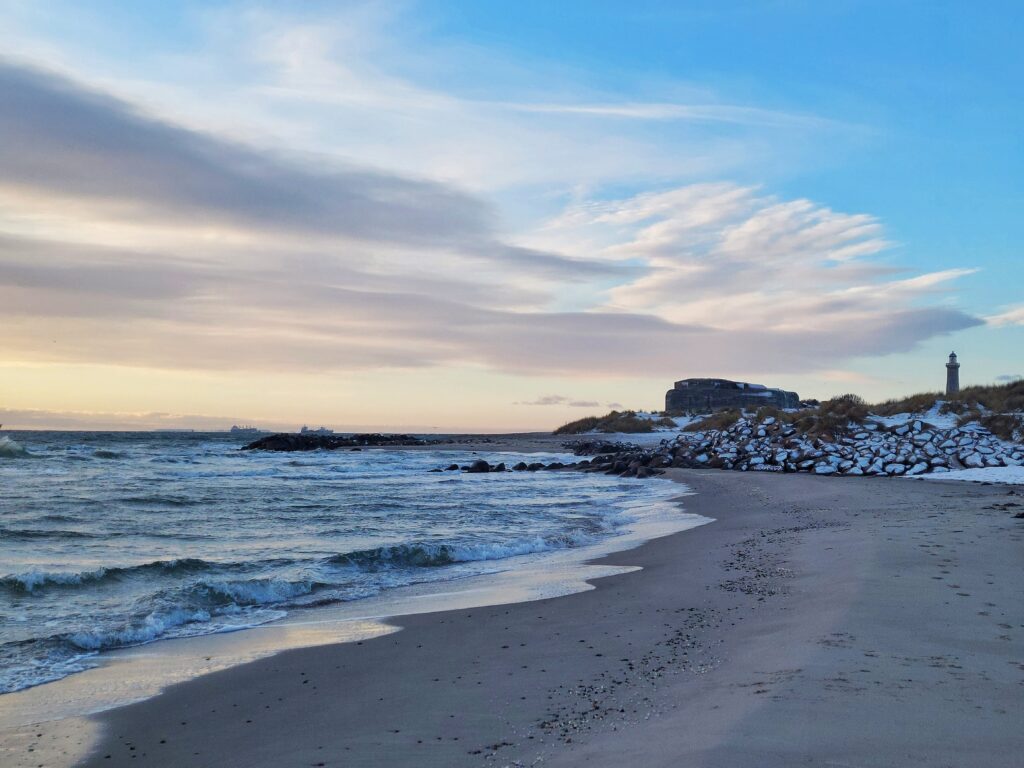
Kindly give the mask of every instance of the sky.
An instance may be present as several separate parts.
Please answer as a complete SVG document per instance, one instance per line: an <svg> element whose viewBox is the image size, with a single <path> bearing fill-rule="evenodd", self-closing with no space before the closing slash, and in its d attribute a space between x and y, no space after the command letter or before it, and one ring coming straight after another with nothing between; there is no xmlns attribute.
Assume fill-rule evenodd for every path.
<svg viewBox="0 0 1024 768"><path fill-rule="evenodd" d="M80 2L0 0L0 422L7 428L221 428L244 422L277 429L322 424L339 429L534 430L615 408L659 409L674 379L714 375L778 386L818 399L854 391L873 401L944 387L946 355L957 350L963 384L1000 382L1024 375L1024 97L1024 5L1014 2L583 2Z"/></svg>

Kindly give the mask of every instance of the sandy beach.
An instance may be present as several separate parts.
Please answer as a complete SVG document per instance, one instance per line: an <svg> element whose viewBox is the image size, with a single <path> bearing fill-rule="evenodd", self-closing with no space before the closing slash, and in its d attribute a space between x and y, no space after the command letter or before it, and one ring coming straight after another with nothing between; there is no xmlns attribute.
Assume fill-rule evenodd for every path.
<svg viewBox="0 0 1024 768"><path fill-rule="evenodd" d="M102 736L82 765L237 766L541 765L656 766L1012 766L1024 749L1024 612L1022 578L1024 492L1010 488L969 483L818 478L814 476L677 470L671 474L695 489L685 508L716 521L609 557L610 563L643 566L640 571L598 580L593 591L548 600L402 617L398 633L362 642L293 650L174 686L155 698L95 716ZM60 723L45 723L6 756L15 765L36 765L70 736Z"/></svg>

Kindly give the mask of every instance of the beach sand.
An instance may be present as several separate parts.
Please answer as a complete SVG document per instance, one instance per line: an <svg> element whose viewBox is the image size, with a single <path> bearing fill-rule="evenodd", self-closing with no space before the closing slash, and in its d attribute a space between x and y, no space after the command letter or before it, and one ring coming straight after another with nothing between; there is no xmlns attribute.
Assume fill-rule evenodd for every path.
<svg viewBox="0 0 1024 768"><path fill-rule="evenodd" d="M85 766L532 766L1019 766L1024 747L1024 521L1012 515L1024 508L1024 490L962 483L674 470L671 474L697 490L685 509L716 521L606 558L610 563L643 566L641 571L600 579L592 591L542 601L401 617L403 631L363 642L292 650L173 686L157 697L95 716L102 735ZM66 734L59 723L44 723L22 744L4 756L11 764L33 765Z"/></svg>

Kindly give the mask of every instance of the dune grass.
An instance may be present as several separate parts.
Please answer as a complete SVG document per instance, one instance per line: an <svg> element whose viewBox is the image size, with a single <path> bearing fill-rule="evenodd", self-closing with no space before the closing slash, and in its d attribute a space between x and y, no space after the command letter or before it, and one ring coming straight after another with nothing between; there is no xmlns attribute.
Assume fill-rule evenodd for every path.
<svg viewBox="0 0 1024 768"><path fill-rule="evenodd" d="M730 409L715 412L698 421L689 424L683 427L683 431L694 432L726 429L737 421L743 415L741 411L737 409Z"/></svg>
<svg viewBox="0 0 1024 768"><path fill-rule="evenodd" d="M645 433L654 431L659 426L675 427L675 422L667 417L663 417L659 419L649 419L638 417L635 411L613 411L601 417L591 416L570 422L553 431L555 435L578 434L595 431L607 433Z"/></svg>

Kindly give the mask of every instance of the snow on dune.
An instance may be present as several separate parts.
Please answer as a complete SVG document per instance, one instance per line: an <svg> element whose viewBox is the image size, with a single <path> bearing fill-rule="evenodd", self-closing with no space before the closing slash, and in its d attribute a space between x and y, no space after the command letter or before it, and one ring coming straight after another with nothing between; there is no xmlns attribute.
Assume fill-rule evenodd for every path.
<svg viewBox="0 0 1024 768"><path fill-rule="evenodd" d="M872 415L871 419L880 423L887 427L898 427L915 420L919 420L929 424L938 429L947 430L952 429L957 426L957 415L952 413L940 413L940 409L944 405L944 401L937 401L930 409L922 413L902 413L889 416L882 416Z"/></svg>
<svg viewBox="0 0 1024 768"><path fill-rule="evenodd" d="M952 471L940 474L928 475L922 475L921 479L938 480L944 481L949 480L998 483L1007 484L1024 485L1024 466L1006 466L1004 467L996 467L976 468Z"/></svg>

